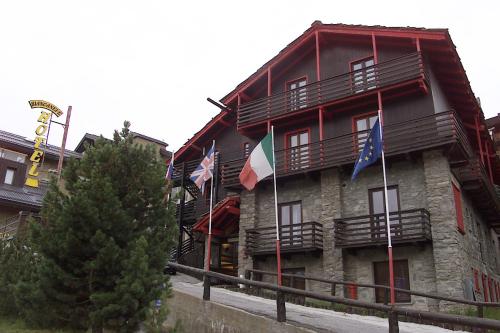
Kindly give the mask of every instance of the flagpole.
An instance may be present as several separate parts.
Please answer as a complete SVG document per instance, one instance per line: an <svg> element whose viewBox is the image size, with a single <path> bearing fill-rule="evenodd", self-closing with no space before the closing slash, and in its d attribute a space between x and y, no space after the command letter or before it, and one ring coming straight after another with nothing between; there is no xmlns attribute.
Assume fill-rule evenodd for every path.
<svg viewBox="0 0 500 333"><path fill-rule="evenodd" d="M390 297L391 304L395 305L394 277L393 260L392 246L390 226L390 218L388 198L387 181L386 174L385 161L384 146L382 125L383 123L382 112L379 108L378 112L380 137L382 142L382 146L381 155L383 172L384 186L385 206L386 220L386 224L388 244L389 270Z"/></svg>
<svg viewBox="0 0 500 333"><path fill-rule="evenodd" d="M208 243L207 255L206 266L206 271L210 271L211 250L212 230L212 212L213 198L212 200L213 192L213 184L214 176L212 172L211 182L210 193L209 215L209 222ZM215 140L213 140L213 144L212 146L214 157L214 168L213 172L215 172Z"/></svg>
<svg viewBox="0 0 500 333"><path fill-rule="evenodd" d="M276 178L275 156L274 137L274 126L271 126L272 145L273 159L273 168L274 190L275 215L276 227L276 244L277 266L277 272L278 286L282 285L281 259L280 250L279 224L278 215L277 191Z"/></svg>

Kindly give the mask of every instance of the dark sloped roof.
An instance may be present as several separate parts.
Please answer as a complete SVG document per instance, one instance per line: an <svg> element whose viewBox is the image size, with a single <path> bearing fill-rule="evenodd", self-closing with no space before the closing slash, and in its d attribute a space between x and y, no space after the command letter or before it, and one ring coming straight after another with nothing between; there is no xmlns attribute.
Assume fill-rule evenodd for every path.
<svg viewBox="0 0 500 333"><path fill-rule="evenodd" d="M14 150L16 148L25 152L32 152L33 150L34 141L26 138L17 134L11 133L6 131L0 130L0 146L6 146L5 148ZM48 158L59 159L60 147L48 144L46 148L45 156ZM79 153L66 149L65 152L64 157L67 158L71 157L80 158L81 155Z"/></svg>
<svg viewBox="0 0 500 333"><path fill-rule="evenodd" d="M168 159L171 155L171 152L167 150L168 144L165 142L158 139L153 138L140 133L131 131L132 138L139 138L162 146L164 146L160 148L160 155ZM86 133L82 138L74 150L79 153L83 153L85 147L85 143L93 144L100 136L90 133ZM110 140L105 138L103 139Z"/></svg>
<svg viewBox="0 0 500 333"><path fill-rule="evenodd" d="M140 133L131 131L130 133L131 133L134 138L138 137L148 141L156 143L163 146L167 147L168 145L167 143L158 139L153 138Z"/></svg>
<svg viewBox="0 0 500 333"><path fill-rule="evenodd" d="M11 205L16 206L27 207L38 209L42 206L43 199L48 187L46 182L40 182L40 186L38 188L34 188L26 186L22 187L18 187L6 184L0 184L0 202L6 202Z"/></svg>

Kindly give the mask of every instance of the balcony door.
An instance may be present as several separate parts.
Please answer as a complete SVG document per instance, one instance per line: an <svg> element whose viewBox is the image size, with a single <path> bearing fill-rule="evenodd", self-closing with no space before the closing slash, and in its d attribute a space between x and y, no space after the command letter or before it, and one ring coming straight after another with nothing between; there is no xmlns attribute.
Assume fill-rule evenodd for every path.
<svg viewBox="0 0 500 333"><path fill-rule="evenodd" d="M284 203L279 205L279 216L281 247L302 245L302 206L300 201L296 202Z"/></svg>
<svg viewBox="0 0 500 333"><path fill-rule="evenodd" d="M310 160L309 151L309 130L303 130L296 132L287 134L286 137L287 142L286 143L288 154L287 159L288 163L288 168L292 170L296 170L310 167L309 166L309 158Z"/></svg>
<svg viewBox="0 0 500 333"><path fill-rule="evenodd" d="M372 238L375 239L386 238L387 236L384 193L384 188L377 188L375 189L370 189L369 193L370 215L372 215L371 222L371 226ZM401 221L398 213L400 210L399 195L397 186L390 186L387 191L388 199L388 203L391 225L391 236L399 236L401 233Z"/></svg>
<svg viewBox="0 0 500 333"><path fill-rule="evenodd" d="M357 93L365 91L376 88L375 72L374 61L374 57L370 57L357 61L351 63L352 81L352 88L354 93Z"/></svg>
<svg viewBox="0 0 500 333"><path fill-rule="evenodd" d="M362 150L365 143L369 135L369 132L373 127L379 116L375 113L370 113L370 114L362 116L355 117L353 122L355 127L356 136L355 151L357 152Z"/></svg>
<svg viewBox="0 0 500 333"><path fill-rule="evenodd" d="M306 77L301 79L297 80L287 83L287 89L289 92L289 102L290 110L293 111L303 108L307 107L307 91L305 87L307 83Z"/></svg>

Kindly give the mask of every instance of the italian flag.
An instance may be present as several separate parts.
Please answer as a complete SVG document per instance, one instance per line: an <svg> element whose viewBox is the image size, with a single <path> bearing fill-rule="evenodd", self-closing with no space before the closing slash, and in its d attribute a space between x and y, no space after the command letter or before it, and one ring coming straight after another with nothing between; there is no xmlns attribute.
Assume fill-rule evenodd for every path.
<svg viewBox="0 0 500 333"><path fill-rule="evenodd" d="M268 176L273 174L273 143L272 132L263 137L264 138L251 153L242 170L239 177L241 183L247 190L251 191L255 187L256 183Z"/></svg>

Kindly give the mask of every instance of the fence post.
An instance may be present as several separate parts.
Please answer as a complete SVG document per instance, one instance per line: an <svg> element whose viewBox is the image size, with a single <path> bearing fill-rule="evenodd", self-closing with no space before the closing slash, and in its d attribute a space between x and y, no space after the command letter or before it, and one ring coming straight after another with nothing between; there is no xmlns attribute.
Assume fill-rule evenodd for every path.
<svg viewBox="0 0 500 333"><path fill-rule="evenodd" d="M331 285L331 294L332 296L336 296L336 284L334 281Z"/></svg>
<svg viewBox="0 0 500 333"><path fill-rule="evenodd" d="M389 310L388 313L389 329L389 333L399 333L398 318L398 314L392 310Z"/></svg>
<svg viewBox="0 0 500 333"><path fill-rule="evenodd" d="M384 289L384 305L388 305L389 299L389 289L385 288Z"/></svg>
<svg viewBox="0 0 500 333"><path fill-rule="evenodd" d="M210 300L210 278L208 275L204 274L203 279L203 300Z"/></svg>
<svg viewBox="0 0 500 333"><path fill-rule="evenodd" d="M281 291L277 291L276 299L277 309L277 321L280 322L285 322L286 320L286 313L285 298L285 294Z"/></svg>
<svg viewBox="0 0 500 333"><path fill-rule="evenodd" d="M477 306L478 310L477 308L478 317L480 318L484 318L484 307L481 305L479 305Z"/></svg>

